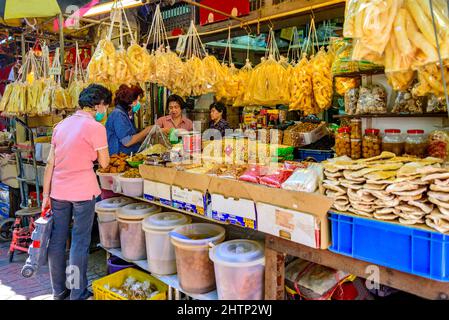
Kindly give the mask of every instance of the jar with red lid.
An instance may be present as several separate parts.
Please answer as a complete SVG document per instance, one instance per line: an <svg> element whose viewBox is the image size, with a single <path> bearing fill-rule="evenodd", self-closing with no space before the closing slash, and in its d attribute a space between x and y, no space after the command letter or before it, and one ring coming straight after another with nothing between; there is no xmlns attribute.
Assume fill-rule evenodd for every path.
<svg viewBox="0 0 449 320"><path fill-rule="evenodd" d="M423 158L425 157L427 148L427 139L426 139L424 134L424 130L418 129L414 129L412 130L408 130L407 132L407 136L405 140L405 154Z"/></svg>
<svg viewBox="0 0 449 320"><path fill-rule="evenodd" d="M381 152L381 139L379 135L380 130L378 129L377 129L370 128L365 130L365 135L364 133L362 144L363 152L363 158L370 158L376 156L378 156Z"/></svg>
<svg viewBox="0 0 449 320"><path fill-rule="evenodd" d="M337 156L343 156L345 155L349 157L351 156L351 149L350 145L351 145L350 133L351 131L350 127L342 127L340 128L339 128L335 138L335 149Z"/></svg>
<svg viewBox="0 0 449 320"><path fill-rule="evenodd" d="M382 140L382 151L386 151L394 153L397 156L401 156L404 152L405 143L404 138L401 133L401 130L397 129L385 129L385 134Z"/></svg>

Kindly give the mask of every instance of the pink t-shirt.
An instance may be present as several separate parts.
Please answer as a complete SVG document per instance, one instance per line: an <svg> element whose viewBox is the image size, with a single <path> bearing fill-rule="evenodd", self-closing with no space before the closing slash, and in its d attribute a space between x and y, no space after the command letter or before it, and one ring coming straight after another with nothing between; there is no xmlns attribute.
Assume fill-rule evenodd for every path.
<svg viewBox="0 0 449 320"><path fill-rule="evenodd" d="M74 115L67 118L58 124L55 128L53 133L52 142L55 152L55 164L52 179L50 197L57 200L76 201L87 201L101 194L96 175L93 169L93 163L97 158L97 151L108 147L106 129L88 113L83 111L77 111Z"/></svg>
<svg viewBox="0 0 449 320"><path fill-rule="evenodd" d="M166 128L170 128L183 129L188 131L192 131L193 129L193 122L189 119L182 117L182 119L179 125L175 126L174 122L171 116L167 115L168 116L164 116L157 119L156 123L159 127L163 129Z"/></svg>

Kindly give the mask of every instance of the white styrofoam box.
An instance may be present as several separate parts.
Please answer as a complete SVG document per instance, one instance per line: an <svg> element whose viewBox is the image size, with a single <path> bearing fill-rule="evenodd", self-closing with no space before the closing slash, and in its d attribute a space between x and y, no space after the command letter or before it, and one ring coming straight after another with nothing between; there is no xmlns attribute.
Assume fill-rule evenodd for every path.
<svg viewBox="0 0 449 320"><path fill-rule="evenodd" d="M194 190L189 190L186 188L182 188L178 186L172 186L172 200L173 206L179 209L185 210L199 214L204 215L206 211L205 208L205 199L206 195L200 191Z"/></svg>
<svg viewBox="0 0 449 320"><path fill-rule="evenodd" d="M246 199L240 198L241 199L236 199L217 194L211 194L211 205L212 215L213 219L224 222L228 221L232 224L234 224L253 229L257 229L257 217L255 204L253 200Z"/></svg>
<svg viewBox="0 0 449 320"><path fill-rule="evenodd" d="M163 204L172 206L171 191L171 186L166 184L153 181L145 180L144 181L144 198L151 201L159 201Z"/></svg>
<svg viewBox="0 0 449 320"><path fill-rule="evenodd" d="M320 248L320 233L319 220L313 215L293 210L278 207L273 205L258 202L256 203L258 218L258 230L272 235L288 239L291 241L305 245L314 248Z"/></svg>

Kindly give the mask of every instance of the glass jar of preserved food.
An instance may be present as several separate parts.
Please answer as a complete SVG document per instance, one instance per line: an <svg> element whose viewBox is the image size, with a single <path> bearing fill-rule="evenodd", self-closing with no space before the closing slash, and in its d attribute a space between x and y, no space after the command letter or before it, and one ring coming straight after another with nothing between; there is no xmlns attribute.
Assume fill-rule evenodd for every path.
<svg viewBox="0 0 449 320"><path fill-rule="evenodd" d="M340 128L339 128L335 138L335 149L337 156L343 156L345 155L349 157L351 156L350 135L350 127L342 127Z"/></svg>
<svg viewBox="0 0 449 320"><path fill-rule="evenodd" d="M351 127L351 139L362 139L362 120L360 119L351 119L350 125Z"/></svg>
<svg viewBox="0 0 449 320"><path fill-rule="evenodd" d="M379 135L380 130L378 129L377 129L370 128L365 130L365 134L363 138L362 144L363 150L363 158L370 158L376 156L378 156L381 152L381 139Z"/></svg>
<svg viewBox="0 0 449 320"><path fill-rule="evenodd" d="M351 139L351 158L354 160L356 160L361 158L362 150L362 140L360 139Z"/></svg>
<svg viewBox="0 0 449 320"><path fill-rule="evenodd" d="M407 132L407 136L405 140L405 154L410 155L416 156L417 157L424 158L426 154L427 145L427 141L424 135L424 130L419 130L416 129L412 130L408 130Z"/></svg>
<svg viewBox="0 0 449 320"><path fill-rule="evenodd" d="M394 153L397 156L401 156L404 152L405 143L404 140L403 136L401 134L401 130L397 129L385 129L385 134L382 141L382 151L386 151Z"/></svg>

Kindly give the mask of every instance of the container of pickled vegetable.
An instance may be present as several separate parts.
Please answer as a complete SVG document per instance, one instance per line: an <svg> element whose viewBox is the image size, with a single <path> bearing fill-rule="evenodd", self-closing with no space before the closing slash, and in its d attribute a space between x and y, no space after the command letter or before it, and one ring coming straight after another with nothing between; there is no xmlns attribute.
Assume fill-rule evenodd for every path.
<svg viewBox="0 0 449 320"><path fill-rule="evenodd" d="M362 120L360 119L351 119L350 125L351 131L351 139L362 139Z"/></svg>
<svg viewBox="0 0 449 320"><path fill-rule="evenodd" d="M335 138L335 149L337 156L343 156L345 155L349 157L351 156L351 146L350 133L351 129L348 127L342 127L340 128L339 128Z"/></svg>
<svg viewBox="0 0 449 320"><path fill-rule="evenodd" d="M400 156L404 153L405 143L403 136L401 134L401 130L397 129L385 129L385 134L382 140L382 151L386 151L394 153L396 156Z"/></svg>
<svg viewBox="0 0 449 320"><path fill-rule="evenodd" d="M363 158L370 158L379 155L381 152L381 143L382 145L381 139L379 135L380 130L378 129L377 129L370 128L365 130L365 134L363 138L362 144L363 152Z"/></svg>
<svg viewBox="0 0 449 320"><path fill-rule="evenodd" d="M351 139L351 158L354 160L360 159L362 155L362 139Z"/></svg>
<svg viewBox="0 0 449 320"><path fill-rule="evenodd" d="M405 140L405 153L408 155L412 155L417 157L424 158L426 154L427 150L427 139L426 139L424 134L424 130L416 129L412 129L414 130L408 130L407 132L407 136Z"/></svg>

